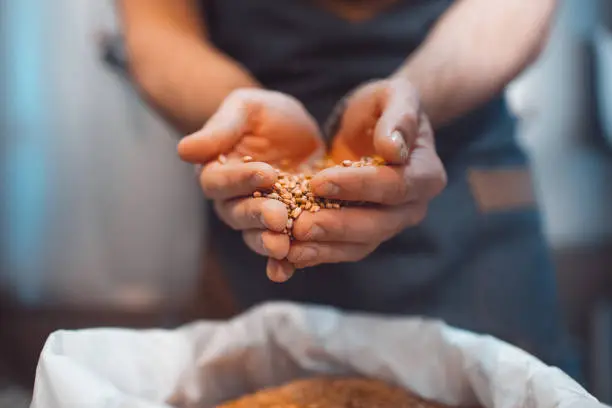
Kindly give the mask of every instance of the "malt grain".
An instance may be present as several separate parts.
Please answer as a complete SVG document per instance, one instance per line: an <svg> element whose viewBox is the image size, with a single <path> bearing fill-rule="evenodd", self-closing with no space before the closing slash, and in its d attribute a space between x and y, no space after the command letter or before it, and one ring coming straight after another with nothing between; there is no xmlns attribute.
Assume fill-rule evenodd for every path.
<svg viewBox="0 0 612 408"><path fill-rule="evenodd" d="M288 161L281 161L281 168L275 168L278 180L269 191L255 191L252 197L259 198L263 197L280 201L285 205L289 217L284 232L293 238L292 231L295 221L304 211L316 213L323 209L334 210L352 204L347 202L319 197L315 196L310 187L310 180L314 174L327 168L338 166L349 167L380 166L385 164L384 160L378 157L363 157L358 161L344 160L339 164L328 158L320 160L311 165L303 165L294 171L284 170ZM227 157L221 154L218 158L218 162L222 164L227 163ZM243 156L242 161L246 163L255 160L250 156Z"/></svg>

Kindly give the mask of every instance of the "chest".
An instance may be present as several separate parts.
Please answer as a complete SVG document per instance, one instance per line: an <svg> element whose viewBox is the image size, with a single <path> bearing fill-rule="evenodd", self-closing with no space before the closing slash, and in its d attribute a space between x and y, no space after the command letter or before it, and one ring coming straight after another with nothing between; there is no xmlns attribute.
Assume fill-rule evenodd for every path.
<svg viewBox="0 0 612 408"><path fill-rule="evenodd" d="M342 19L349 22L361 22L366 21L391 8L402 0L311 0L313 5Z"/></svg>
<svg viewBox="0 0 612 408"><path fill-rule="evenodd" d="M404 54L422 41L435 22L454 0L200 0L212 40L225 51L237 57L254 52L260 54L284 54L299 49L314 53L318 50L325 53L328 48L335 50L350 48L354 53L362 49L371 50L377 47L396 48Z"/></svg>
<svg viewBox="0 0 612 408"><path fill-rule="evenodd" d="M290 94L300 99L317 118L322 120L336 101L352 88L369 79L387 77L421 44L435 22L454 0L201 0L211 41L221 50L241 63L266 87Z"/></svg>

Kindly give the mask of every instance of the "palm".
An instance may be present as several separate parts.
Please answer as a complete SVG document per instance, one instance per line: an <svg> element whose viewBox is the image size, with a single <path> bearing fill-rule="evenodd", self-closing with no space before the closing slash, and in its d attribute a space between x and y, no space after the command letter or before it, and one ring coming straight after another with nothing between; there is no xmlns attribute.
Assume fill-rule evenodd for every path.
<svg viewBox="0 0 612 408"><path fill-rule="evenodd" d="M274 165L282 165L296 166L309 160L316 156L322 156L324 149L322 139L316 127L306 126L308 117L301 121L289 120L280 116L270 118L263 124L252 132L245 135L230 154L241 156L249 156L258 161L262 161Z"/></svg>
<svg viewBox="0 0 612 408"><path fill-rule="evenodd" d="M341 135L335 138L328 156L335 162L340 162L344 160L349 160L356 161L363 157L376 155L373 142L372 131L365 131L361 137L351 138Z"/></svg>
<svg viewBox="0 0 612 408"><path fill-rule="evenodd" d="M278 93L270 93L252 109L243 136L234 147L232 154L252 157L256 160L265 162L275 165L285 163L292 166L296 166L316 156L322 155L324 151L324 145L317 124L298 101L289 96Z"/></svg>

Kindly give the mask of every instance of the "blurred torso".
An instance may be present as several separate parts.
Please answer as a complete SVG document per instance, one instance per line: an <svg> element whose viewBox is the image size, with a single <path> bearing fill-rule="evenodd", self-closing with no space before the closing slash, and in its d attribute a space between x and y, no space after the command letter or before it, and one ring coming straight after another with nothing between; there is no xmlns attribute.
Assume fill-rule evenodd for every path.
<svg viewBox="0 0 612 408"><path fill-rule="evenodd" d="M334 104L347 92L364 81L385 77L395 70L422 41L433 23L453 1L445 0L376 1L272 0L203 0L205 12L212 40L218 47L241 63L267 87L293 95L303 102L319 122L324 121Z"/></svg>
<svg viewBox="0 0 612 408"><path fill-rule="evenodd" d="M445 191L431 203L427 218L419 226L405 230L361 262L325 265L298 272L287 284L272 284L265 276L265 259L251 252L242 242L241 234L226 227L212 214L213 241L227 276L241 306L245 308L261 302L276 299L331 305L344 309L393 314L404 313L437 317L462 328L489 333L525 347L550 363L562 365L561 358L564 339L557 318L554 278L541 232L537 208L533 207L484 214L477 204L467 175L472 168L492 170L526 165L526 158L514 140L515 120L510 116L502 94L488 103L436 132L436 148L448 171L449 181ZM217 47L244 65L265 87L293 95L302 102L321 125L335 104L348 92L363 82L389 76L421 44L436 21L454 0L371 0L367 1L281 0L201 0L211 37Z"/></svg>
<svg viewBox="0 0 612 408"><path fill-rule="evenodd" d="M325 1L321 0L203 0L202 5L212 41L215 45L245 66L265 87L292 95L301 101L320 123L324 122L334 105L348 92L362 83L373 79L386 77L399 67L422 42L435 22L454 1L448 0ZM281 288L267 283L263 274L265 260L251 253L242 242L240 235L230 230L215 219L213 223L221 257L244 307L273 297L332 304L342 307L390 312L404 310L406 306L401 299L418 287L432 284L448 261L452 243L447 241L449 236L465 227L459 219L467 214L445 215L443 222L429 219L418 228L409 229L384 245L364 262L354 264L332 265L318 268L327 272L325 288L319 283L319 273L309 273L292 280L306 282L286 284ZM507 112L503 98L499 97L487 105L444 129L438 131L438 150L449 171L449 188L441 200L444 207L452 205L454 211L461 208L461 199L469 206L470 195L462 189L457 197L447 197L454 183L461 182L466 163L475 161L470 156L480 157L493 162L501 160L519 162L524 159L513 142L514 122ZM345 273L352 278L352 292L345 289L342 297L338 295L332 275L338 277L337 285L341 285ZM388 280L371 279L371 268L386 268ZM407 274L403 272L408 263L420 271ZM263 286L257 290L255 281Z"/></svg>

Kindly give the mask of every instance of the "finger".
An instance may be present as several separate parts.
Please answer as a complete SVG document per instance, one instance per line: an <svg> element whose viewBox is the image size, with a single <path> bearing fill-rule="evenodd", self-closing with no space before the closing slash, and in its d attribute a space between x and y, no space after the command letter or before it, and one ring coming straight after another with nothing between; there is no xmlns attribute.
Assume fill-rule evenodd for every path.
<svg viewBox="0 0 612 408"><path fill-rule="evenodd" d="M332 152L334 156L357 160L361 157L371 155L373 139L373 131L379 118L379 113L382 109L382 104L386 90L382 82L378 81L361 87L348 97L345 107L337 127L337 133L333 140Z"/></svg>
<svg viewBox="0 0 612 408"><path fill-rule="evenodd" d="M193 163L205 163L214 159L219 155L232 149L249 129L249 100L237 92L227 98L218 110L207 122L202 129L182 139L177 146L178 153L182 160Z"/></svg>
<svg viewBox="0 0 612 408"><path fill-rule="evenodd" d="M315 266L321 264L347 262L355 262L361 260L373 252L378 245L374 244L334 243L315 243L295 242L291 247L287 260L294 265L298 269Z"/></svg>
<svg viewBox="0 0 612 408"><path fill-rule="evenodd" d="M417 203L404 204L406 205L387 207L344 207L338 210L322 210L316 213L303 213L294 223L292 233L297 241L310 242L334 242L357 243L384 242L394 236L405 228L416 225L425 218L427 211L427 204Z"/></svg>
<svg viewBox="0 0 612 408"><path fill-rule="evenodd" d="M435 144L431 127L428 121L422 121L421 124L420 136L416 139L414 146L410 154L408 165L406 167L405 178L408 182L409 188L413 189L414 193L418 200L423 200L428 201L438 195L447 186L447 175L443 164L436 151Z"/></svg>
<svg viewBox="0 0 612 408"><path fill-rule="evenodd" d="M322 197L351 201L361 201L380 204L393 205L419 201L424 202L429 201L443 190L447 182L447 177L443 164L437 154L433 137L433 133L427 121L422 121L420 126L419 135L415 141L407 164L403 166L353 167L335 167L324 170L314 176L310 183L314 193Z"/></svg>
<svg viewBox="0 0 612 408"><path fill-rule="evenodd" d="M229 162L223 165L215 161L204 167L200 175L200 183L206 197L215 200L225 200L231 198L247 196L259 189L264 189L271 188L275 182L277 178L274 168L267 163L257 162L244 163L240 162Z"/></svg>
<svg viewBox="0 0 612 408"><path fill-rule="evenodd" d="M261 198L243 198L227 201L215 201L215 209L221 220L235 230L262 229L267 229L277 232L282 232L287 224L288 218L287 211L285 205L279 201L271 199Z"/></svg>
<svg viewBox="0 0 612 408"><path fill-rule="evenodd" d="M384 96L382 113L375 127L373 140L375 151L389 163L398 164L405 164L408 160L410 150L419 133L419 123L421 119L420 103L417 91L408 81L398 80L388 81L387 91Z"/></svg>
<svg viewBox="0 0 612 408"><path fill-rule="evenodd" d="M416 200L417 196L415 190L411 184L411 180L405 177L406 170L405 166L379 166L375 167L334 167L326 169L316 174L311 180L310 185L315 195L327 198L349 201L362 202L390 205L402 204Z"/></svg>
<svg viewBox="0 0 612 408"><path fill-rule="evenodd" d="M293 275L295 271L295 267L291 263L286 260L278 260L271 258L269 258L267 263L266 272L269 279L274 282L278 283L282 283L288 281Z"/></svg>
<svg viewBox="0 0 612 408"><path fill-rule="evenodd" d="M286 258L289 252L290 242L289 238L286 234L278 233L267 230L255 230L247 230L243 232L243 238L248 247L259 255L266 256L276 259L282 259Z"/></svg>

